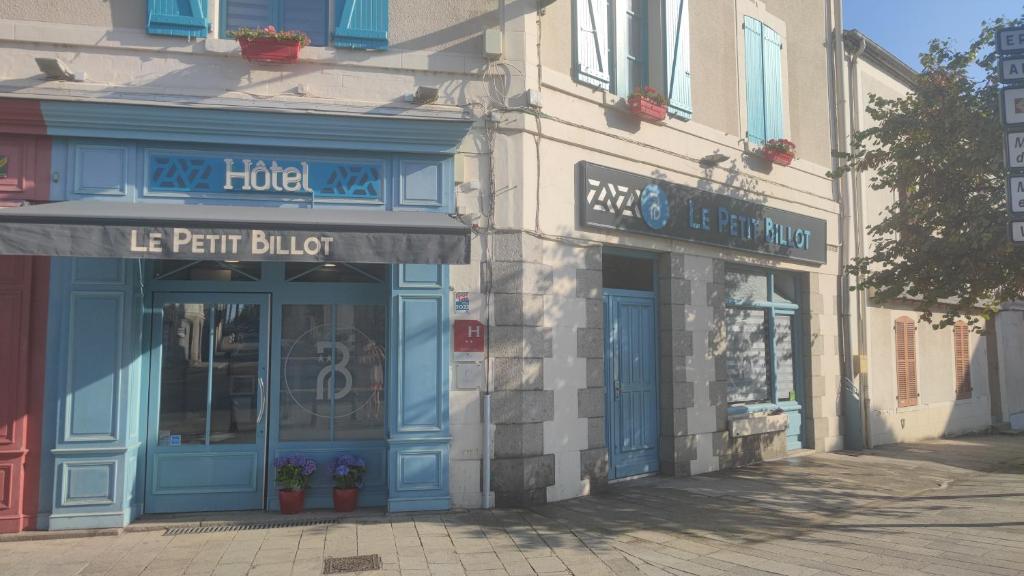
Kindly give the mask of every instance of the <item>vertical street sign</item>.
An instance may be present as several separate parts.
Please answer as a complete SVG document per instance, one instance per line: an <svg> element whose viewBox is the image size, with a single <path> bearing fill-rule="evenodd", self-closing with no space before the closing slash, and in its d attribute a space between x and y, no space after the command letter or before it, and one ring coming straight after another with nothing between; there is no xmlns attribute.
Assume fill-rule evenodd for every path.
<svg viewBox="0 0 1024 576"><path fill-rule="evenodd" d="M1006 85L1001 90L999 107L1004 129L1005 167L1007 171L1007 202L1011 220L1009 224L1009 238L1015 244L1024 245L1024 27L1000 29L996 35L996 51L1000 55L999 70L1000 81Z"/></svg>

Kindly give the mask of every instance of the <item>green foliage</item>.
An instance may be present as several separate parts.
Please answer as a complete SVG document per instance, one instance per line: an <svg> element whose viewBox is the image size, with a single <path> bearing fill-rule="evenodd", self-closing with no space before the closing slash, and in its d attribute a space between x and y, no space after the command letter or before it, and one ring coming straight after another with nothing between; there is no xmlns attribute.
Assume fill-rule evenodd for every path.
<svg viewBox="0 0 1024 576"><path fill-rule="evenodd" d="M898 199L884 211L880 222L867 228L871 244L864 258L856 259L849 268L859 279L856 289L874 288L880 300L904 298L922 312L923 320L938 326L950 325L960 316L990 317L1002 302L1024 298L1024 249L1015 249L1008 241L1008 217L1005 194L1006 174L1003 159L1003 132L999 111L998 57L995 53L995 29L1024 24L1024 19L998 20L983 24L978 38L965 50L955 51L947 41L933 40L921 58L923 69L914 92L905 97L891 100L871 95L867 111L877 125L853 135L852 153L839 155L845 164L841 170L874 171L870 186L881 194L899 190ZM985 76L978 82L969 76L972 63L980 67Z"/></svg>

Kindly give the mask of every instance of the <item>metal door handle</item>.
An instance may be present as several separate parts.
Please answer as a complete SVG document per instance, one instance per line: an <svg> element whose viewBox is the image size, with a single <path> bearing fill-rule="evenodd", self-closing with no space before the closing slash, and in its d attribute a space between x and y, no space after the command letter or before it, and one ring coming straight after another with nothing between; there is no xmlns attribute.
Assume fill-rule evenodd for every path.
<svg viewBox="0 0 1024 576"><path fill-rule="evenodd" d="M621 383L620 381L617 377L614 381L614 392L616 397L620 397L622 392L621 387Z"/></svg>
<svg viewBox="0 0 1024 576"><path fill-rule="evenodd" d="M264 415L267 402L265 385L263 377L258 377L259 395L258 402L258 413L256 421L257 425L262 422Z"/></svg>

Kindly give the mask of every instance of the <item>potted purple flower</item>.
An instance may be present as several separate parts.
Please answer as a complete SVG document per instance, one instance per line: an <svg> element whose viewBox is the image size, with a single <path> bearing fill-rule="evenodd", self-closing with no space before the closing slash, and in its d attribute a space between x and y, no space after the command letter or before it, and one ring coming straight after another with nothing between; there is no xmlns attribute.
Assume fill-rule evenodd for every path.
<svg viewBox="0 0 1024 576"><path fill-rule="evenodd" d="M338 512L351 512L356 508L358 501L358 491L363 485L363 477L367 470L365 462L361 457L349 454L344 454L335 459L332 472L334 483L333 497L334 509Z"/></svg>
<svg viewBox="0 0 1024 576"><path fill-rule="evenodd" d="M274 463L276 474L275 478L278 490L280 508L281 514L294 514L302 512L304 508L304 496L306 488L310 482L310 478L317 468L317 463L313 459L298 455L289 455L275 458Z"/></svg>

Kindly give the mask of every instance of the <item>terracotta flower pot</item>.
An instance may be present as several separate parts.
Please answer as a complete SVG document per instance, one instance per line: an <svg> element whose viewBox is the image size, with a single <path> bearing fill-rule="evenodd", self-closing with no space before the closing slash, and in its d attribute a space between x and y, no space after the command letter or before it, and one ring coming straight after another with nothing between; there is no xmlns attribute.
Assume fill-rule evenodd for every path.
<svg viewBox="0 0 1024 576"><path fill-rule="evenodd" d="M279 505L281 514L295 514L303 512L304 508L304 490L279 490Z"/></svg>
<svg viewBox="0 0 1024 576"><path fill-rule="evenodd" d="M333 498L334 510L337 512L353 512L357 506L358 500L358 488L333 488Z"/></svg>
<svg viewBox="0 0 1024 576"><path fill-rule="evenodd" d="M267 38L239 38L238 40L243 57L252 62L273 63L293 63L297 61L302 47L301 42L293 41L279 40Z"/></svg>
<svg viewBox="0 0 1024 576"><path fill-rule="evenodd" d="M789 166L793 160L795 156L793 153L779 150L772 150L766 149L761 152L762 157L774 164L785 166Z"/></svg>
<svg viewBox="0 0 1024 576"><path fill-rule="evenodd" d="M659 122L664 120L667 115L667 106L658 103L651 99L635 95L628 98L628 103L631 114L642 120L653 122Z"/></svg>

